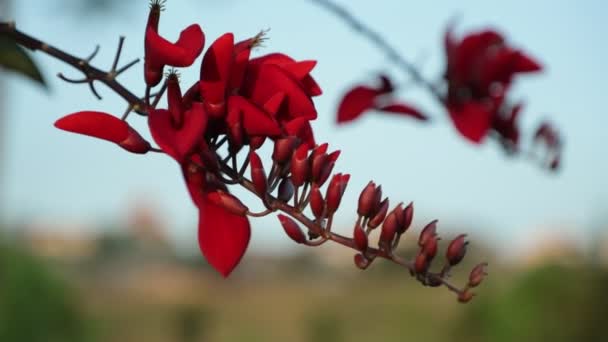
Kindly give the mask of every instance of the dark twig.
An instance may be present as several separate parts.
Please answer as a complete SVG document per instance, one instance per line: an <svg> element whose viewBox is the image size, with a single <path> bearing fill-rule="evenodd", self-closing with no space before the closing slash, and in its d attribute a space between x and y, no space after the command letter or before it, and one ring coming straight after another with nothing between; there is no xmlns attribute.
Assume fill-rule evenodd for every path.
<svg viewBox="0 0 608 342"><path fill-rule="evenodd" d="M353 15L345 8L337 4L330 0L310 0L337 16L362 36L366 38L386 55L388 59L410 76L417 83L428 89L439 102L443 103L444 99L440 92L433 83L427 81L417 68L399 53L397 49L393 46L377 32L367 26Z"/></svg>

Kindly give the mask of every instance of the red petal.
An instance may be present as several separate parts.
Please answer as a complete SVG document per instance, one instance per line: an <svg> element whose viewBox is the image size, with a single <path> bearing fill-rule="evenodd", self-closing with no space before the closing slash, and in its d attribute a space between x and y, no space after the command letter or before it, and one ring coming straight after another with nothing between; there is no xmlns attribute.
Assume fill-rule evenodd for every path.
<svg viewBox="0 0 608 342"><path fill-rule="evenodd" d="M479 143L485 138L490 127L493 113L487 109L487 106L474 102L468 102L461 106L449 108L449 112L456 128L463 136L472 142Z"/></svg>
<svg viewBox="0 0 608 342"><path fill-rule="evenodd" d="M150 111L148 122L152 136L160 148L179 162L183 162L202 137L205 131L207 122L207 115L201 102L195 102L190 110L184 112L183 124L181 128L175 128L172 122L170 111L162 109Z"/></svg>
<svg viewBox="0 0 608 342"><path fill-rule="evenodd" d="M247 39L236 44L234 48L234 63L232 69L230 84L230 89L238 89L241 87L249 61L251 50L251 39Z"/></svg>
<svg viewBox="0 0 608 342"><path fill-rule="evenodd" d="M146 32L145 43L145 52L147 62L155 66L160 66L167 65L177 67L185 67L190 66L203 50L205 39L204 35L199 25L193 24L182 31L176 43L172 43L163 38L153 28L148 28Z"/></svg>
<svg viewBox="0 0 608 342"><path fill-rule="evenodd" d="M294 62L281 65L282 68L299 81L302 81L305 77L309 75L316 65L318 61L312 60L308 60L306 61Z"/></svg>
<svg viewBox="0 0 608 342"><path fill-rule="evenodd" d="M313 131L311 126L309 120L302 118L296 118L285 124L284 128L289 136L294 136L298 137L301 141L303 145L307 146L308 149L312 149L316 144Z"/></svg>
<svg viewBox="0 0 608 342"><path fill-rule="evenodd" d="M264 111L241 96L235 95L229 98L229 104L228 102L229 111L237 110L242 112L243 127L249 136L276 136L281 134L280 128L276 121Z"/></svg>
<svg viewBox="0 0 608 342"><path fill-rule="evenodd" d="M273 96L278 92L283 91L286 95L286 102L285 109L287 117L293 118L296 117L304 117L308 119L314 119L318 116L313 103L309 96L299 84L299 83L278 66L270 64L264 64L251 69L250 77L248 77L246 93L248 93L253 102L259 105L263 105Z"/></svg>
<svg viewBox="0 0 608 342"><path fill-rule="evenodd" d="M322 90L315 80L312 76L308 75L301 82L302 87L306 90L307 94L312 97L321 95L322 94Z"/></svg>
<svg viewBox="0 0 608 342"><path fill-rule="evenodd" d="M129 125L124 121L107 113L92 111L81 111L66 116L56 121L54 125L60 129L71 132L90 136L113 142L118 144L129 137Z"/></svg>
<svg viewBox="0 0 608 342"><path fill-rule="evenodd" d="M232 214L223 208L213 204L208 200L204 200L199 210L199 223L198 234L199 246L201 251L211 266L212 266L225 277L229 276L232 271L238 264L242 258L247 248L250 238L250 226L247 218L245 217Z"/></svg>
<svg viewBox="0 0 608 342"><path fill-rule="evenodd" d="M265 102L263 106L265 111L271 115L272 117L276 117L280 110L284 102L286 96L284 92L279 92L274 95L267 101Z"/></svg>
<svg viewBox="0 0 608 342"><path fill-rule="evenodd" d="M200 90L203 100L214 105L224 103L234 58L233 52L234 48L234 37L232 33L227 33L220 37L209 47L203 59L200 76Z"/></svg>
<svg viewBox="0 0 608 342"><path fill-rule="evenodd" d="M272 53L270 54L269 54L252 59L250 62L252 65L271 64L281 65L287 63L291 63L295 62L295 60L289 56L281 53Z"/></svg>
<svg viewBox="0 0 608 342"><path fill-rule="evenodd" d="M175 75L171 75L167 81L168 86L167 89L167 94L168 110L171 112L174 124L178 127L182 125L182 115L184 111L182 94L180 88L179 81Z"/></svg>
<svg viewBox="0 0 608 342"><path fill-rule="evenodd" d="M385 112L389 112L393 113L402 114L412 117L419 120L424 121L429 120L426 116L416 109L407 104L399 103L392 103L379 108L378 109Z"/></svg>
<svg viewBox="0 0 608 342"><path fill-rule="evenodd" d="M515 56L514 69L515 72L537 72L542 70L542 65L530 57L523 53L518 51Z"/></svg>
<svg viewBox="0 0 608 342"><path fill-rule="evenodd" d="M337 123L343 123L348 122L356 119L360 116L367 110L373 108L376 97L382 93L378 90L365 86L357 86L346 93L341 102L338 109Z"/></svg>

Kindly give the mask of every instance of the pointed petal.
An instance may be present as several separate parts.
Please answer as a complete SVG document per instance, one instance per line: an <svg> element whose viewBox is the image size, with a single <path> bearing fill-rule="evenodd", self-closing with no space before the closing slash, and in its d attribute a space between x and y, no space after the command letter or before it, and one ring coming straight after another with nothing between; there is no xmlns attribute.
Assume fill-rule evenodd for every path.
<svg viewBox="0 0 608 342"><path fill-rule="evenodd" d="M234 37L232 33L226 33L217 39L209 48L205 54L201 67L200 78L200 90L203 100L217 106L225 101L227 89L230 78L234 57L233 53L234 47Z"/></svg>
<svg viewBox="0 0 608 342"><path fill-rule="evenodd" d="M374 107L375 98L382 93L375 89L365 86L357 86L350 90L349 90L343 98L338 108L337 123L345 123L356 119L366 111Z"/></svg>
<svg viewBox="0 0 608 342"><path fill-rule="evenodd" d="M237 110L242 112L243 127L249 136L277 136L281 134L280 128L277 122L269 115L264 111L252 103L242 96L235 95L230 97L228 106L230 111Z"/></svg>
<svg viewBox="0 0 608 342"><path fill-rule="evenodd" d="M514 68L514 72L537 72L542 70L542 65L532 58L525 54L517 50L515 57Z"/></svg>
<svg viewBox="0 0 608 342"><path fill-rule="evenodd" d="M249 95L253 102L262 106L273 96L278 92L283 91L286 95L285 116L290 118L299 117L304 117L308 119L315 119L318 115L311 99L298 82L278 66L270 64L264 64L257 67L254 66L247 81L245 93Z"/></svg>
<svg viewBox="0 0 608 342"><path fill-rule="evenodd" d="M161 36L151 27L146 30L145 47L146 60L150 65L157 66L167 65L177 67L185 67L190 66L203 50L205 39L204 34L199 25L193 24L182 31L178 39L175 43L171 43Z"/></svg>
<svg viewBox="0 0 608 342"><path fill-rule="evenodd" d="M124 121L107 113L92 111L83 111L70 114L56 121L54 126L60 129L71 132L90 136L116 143L119 143L127 138L129 134L129 125Z"/></svg>
<svg viewBox="0 0 608 342"><path fill-rule="evenodd" d="M207 116L204 110L203 104L199 102L195 102L190 110L184 112L183 124L181 128L175 128L172 122L170 111L164 109L154 110L149 114L148 122L152 136L160 148L179 162L183 162L202 137L205 131L207 123Z"/></svg>
<svg viewBox="0 0 608 342"><path fill-rule="evenodd" d="M310 121L304 118L295 118L288 122L284 126L285 130L289 136L294 136L298 137L301 141L303 145L307 146L308 149L312 149L316 144L313 131L311 126Z"/></svg>
<svg viewBox="0 0 608 342"><path fill-rule="evenodd" d="M272 117L276 117L280 110L283 104L286 97L285 93L283 92L278 92L265 102L263 106L265 111L271 115Z"/></svg>
<svg viewBox="0 0 608 342"><path fill-rule="evenodd" d="M287 63L280 66L296 79L301 82L305 77L309 75L316 65L318 61L312 60L303 61L290 63Z"/></svg>
<svg viewBox="0 0 608 342"><path fill-rule="evenodd" d="M247 218L230 213L225 209L212 203L211 201L205 199L200 207L199 212L199 224L198 233L199 247L209 264L225 277L228 277L241 260L247 248L250 238L250 226Z"/></svg>
<svg viewBox="0 0 608 342"><path fill-rule="evenodd" d="M481 143L487 134L490 128L493 113L484 105L476 102L469 102L461 106L449 108L449 112L454 125L461 134L470 141L477 144Z"/></svg>
<svg viewBox="0 0 608 342"><path fill-rule="evenodd" d="M429 119L423 114L415 108L407 104L395 102L378 108L380 110L385 112L401 114L412 117L418 120L425 121Z"/></svg>

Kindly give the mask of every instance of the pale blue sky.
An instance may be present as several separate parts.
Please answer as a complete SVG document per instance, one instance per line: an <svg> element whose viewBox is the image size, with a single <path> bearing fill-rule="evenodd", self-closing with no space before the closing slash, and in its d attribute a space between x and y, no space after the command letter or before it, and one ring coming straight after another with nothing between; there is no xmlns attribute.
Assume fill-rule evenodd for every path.
<svg viewBox="0 0 608 342"><path fill-rule="evenodd" d="M522 124L529 132L542 118L550 118L565 133L566 145L562 172L554 176L523 160L506 158L493 142L480 147L470 145L457 135L442 111L426 93L412 89L403 96L435 115L433 125L422 125L405 119L371 115L350 126L336 127L333 114L340 95L355 82L364 81L379 70L393 70L381 53L332 16L306 0L206 1L169 1L160 23L163 34L173 39L183 27L195 22L201 24L209 43L224 32L231 31L242 39L270 27L267 47L257 53L277 51L288 53L299 59L318 59L314 74L326 94L315 100L320 114L315 126L318 139L344 151L335 170L353 173L338 223L350 226L359 190L371 179L379 182L394 201L415 201L418 225L434 218L495 241L509 240L516 244L523 243L530 232L549 225L583 238L593 219L602 215L608 196L608 160L604 151L608 119L605 108L608 50L606 44L608 5L605 1L415 1L343 1L355 14L382 33L408 58L421 61L424 74L431 78L440 75L442 61L441 38L448 20L459 15L458 32L490 25L505 33L513 44L523 48L546 65L546 73L519 79L513 95L528 102ZM131 202L142 197L151 198L180 239L194 239L196 228L196 212L185 190L176 164L169 158L155 154L140 156L127 153L110 144L62 132L51 126L61 115L85 109L122 113L124 104L107 89L100 87L104 102L97 101L85 86L65 84L53 76L58 72L78 75L69 68L41 54L36 54L52 89L49 94L19 77L9 76L10 90L7 141L8 147L6 189L2 191L5 215L11 223L32 216L52 221L120 220ZM76 54L87 55L98 42L102 47L97 64L104 67L110 65L119 35L127 36L124 59L142 57L147 0L131 1L110 17L66 10L58 1L18 0L13 15L20 29ZM254 249L269 245L279 248L289 245L274 217L254 221ZM140 68L134 68L122 78L134 90L142 91ZM183 75L188 84L198 76L198 65ZM134 117L133 123L144 131L145 121Z"/></svg>

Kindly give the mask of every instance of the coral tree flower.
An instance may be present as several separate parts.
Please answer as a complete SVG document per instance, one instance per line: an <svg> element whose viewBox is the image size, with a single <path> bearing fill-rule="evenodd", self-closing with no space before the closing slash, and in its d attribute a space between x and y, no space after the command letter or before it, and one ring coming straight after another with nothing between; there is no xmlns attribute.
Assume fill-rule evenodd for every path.
<svg viewBox="0 0 608 342"><path fill-rule="evenodd" d="M67 131L94 137L115 143L126 150L135 153L142 154L150 151L150 144L145 140L130 126L126 122L106 113L93 111L82 111L70 114L60 119L55 122L55 127Z"/></svg>
<svg viewBox="0 0 608 342"><path fill-rule="evenodd" d="M251 233L245 206L235 197L229 194L227 188L219 179L219 162L214 150L208 145L210 140L222 135L228 136L228 147L233 153L248 145L254 151L267 139L277 140L290 136L299 141L304 148L311 149L315 143L310 121L316 118L317 113L311 97L321 95L321 90L310 74L315 65L315 61L296 61L287 55L276 53L250 59L251 51L264 40L262 33L246 40L235 42L233 33L226 33L213 42L204 54L200 69L200 77L183 95L176 75L170 74L168 78L168 109L150 109L148 122L152 136L160 148L180 164L187 187L194 203L199 210L198 238L201 251L209 263L224 276L228 276L239 263L247 248ZM150 55L164 63L168 60L161 58L156 52Z"/></svg>
<svg viewBox="0 0 608 342"><path fill-rule="evenodd" d="M523 73L539 72L542 68L540 64L522 52L508 45L503 37L497 32L490 30L486 30L469 34L457 42L453 36L452 31L449 27L445 35L445 49L447 64L445 75L448 90L446 95L445 104L457 130L469 140L475 143L480 143L492 128L500 135L506 134L505 138L517 143L515 120L520 109L519 105L512 113L503 113L508 110L502 108L506 95L515 75ZM507 118L499 117L507 114Z"/></svg>
<svg viewBox="0 0 608 342"><path fill-rule="evenodd" d="M419 120L423 121L427 120L426 116L422 114L419 110L407 104L394 101L391 96L395 90L389 78L384 75L380 75L380 85L375 87L364 85L357 85L346 93L338 107L337 123L344 123L352 121L359 118L365 112L371 110L376 110L382 112L399 114L412 117Z"/></svg>
<svg viewBox="0 0 608 342"><path fill-rule="evenodd" d="M161 8L161 3L153 3L151 9L145 33L145 51L144 74L146 82L149 86L156 86L161 80L164 66L185 67L192 65L195 60L201 53L204 47L205 39L203 32L198 24L194 24L189 26L182 31L177 41L173 44L158 34L158 27Z"/></svg>

